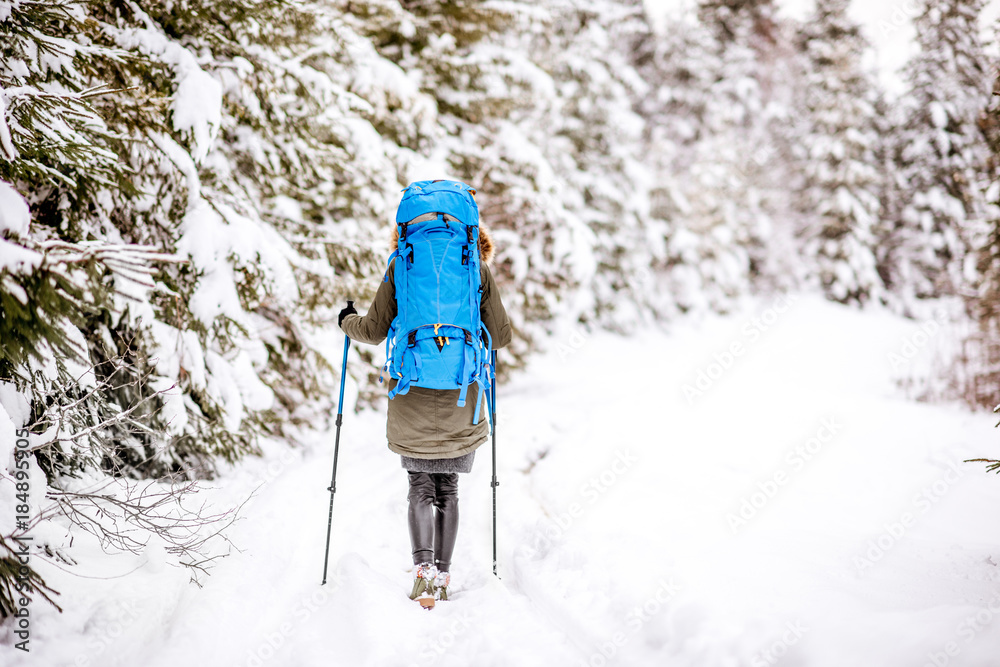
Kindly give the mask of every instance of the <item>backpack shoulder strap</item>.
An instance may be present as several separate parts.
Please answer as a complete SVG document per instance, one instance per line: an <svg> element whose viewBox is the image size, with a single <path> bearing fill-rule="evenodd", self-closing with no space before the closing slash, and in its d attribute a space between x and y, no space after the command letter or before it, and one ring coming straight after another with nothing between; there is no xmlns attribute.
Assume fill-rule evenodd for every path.
<svg viewBox="0 0 1000 667"><path fill-rule="evenodd" d="M390 255L387 261L386 272L385 270L383 282L388 282L389 278L389 270L392 266L394 261L400 254L397 247Z"/></svg>

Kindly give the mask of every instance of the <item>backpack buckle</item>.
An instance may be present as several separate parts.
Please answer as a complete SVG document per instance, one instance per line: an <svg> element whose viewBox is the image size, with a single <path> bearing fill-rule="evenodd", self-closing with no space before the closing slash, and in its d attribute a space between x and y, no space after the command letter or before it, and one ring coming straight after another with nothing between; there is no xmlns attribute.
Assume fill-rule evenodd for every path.
<svg viewBox="0 0 1000 667"><path fill-rule="evenodd" d="M462 247L461 265L468 265L470 257L469 251L469 247L470 246L466 245Z"/></svg>
<svg viewBox="0 0 1000 667"><path fill-rule="evenodd" d="M470 332L466 330L464 333L465 339L465 343L471 346L472 344L472 337L471 332Z"/></svg>
<svg viewBox="0 0 1000 667"><path fill-rule="evenodd" d="M416 330L409 332L408 339L408 347L414 347L416 343Z"/></svg>
<svg viewBox="0 0 1000 667"><path fill-rule="evenodd" d="M467 241L471 244L473 243L474 239L472 226L467 225L466 227L467 235Z"/></svg>
<svg viewBox="0 0 1000 667"><path fill-rule="evenodd" d="M407 257L408 263L412 264L414 260L414 252L413 245L407 242L406 246L409 250Z"/></svg>

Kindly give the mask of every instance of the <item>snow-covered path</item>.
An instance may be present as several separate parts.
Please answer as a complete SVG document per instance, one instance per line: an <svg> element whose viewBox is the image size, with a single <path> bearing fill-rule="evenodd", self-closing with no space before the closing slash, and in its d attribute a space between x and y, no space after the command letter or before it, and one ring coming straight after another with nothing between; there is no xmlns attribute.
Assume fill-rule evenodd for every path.
<svg viewBox="0 0 1000 667"><path fill-rule="evenodd" d="M959 665L996 667L1000 651L1000 525L993 514L1000 501L1000 480L961 460L996 453L1000 440L991 417L901 399L892 359L924 344L921 324L801 297L790 301L757 301L740 314L622 338L608 334L570 335L500 391L500 581L491 576L489 448L481 448L474 472L462 478L462 523L454 568L456 599L427 614L405 598L409 586L405 475L384 445L384 416L373 411L345 417L334 519L330 584L320 589L332 444L295 452L273 448L265 459L248 461L221 478L219 496L237 499L258 488L231 537L242 550L221 562L201 589L185 584L187 574L156 559L118 560L119 579L82 581L54 571L50 583L79 591L62 618L39 608L32 654L25 660L0 645L2 664L163 666L504 665L879 666Z"/></svg>

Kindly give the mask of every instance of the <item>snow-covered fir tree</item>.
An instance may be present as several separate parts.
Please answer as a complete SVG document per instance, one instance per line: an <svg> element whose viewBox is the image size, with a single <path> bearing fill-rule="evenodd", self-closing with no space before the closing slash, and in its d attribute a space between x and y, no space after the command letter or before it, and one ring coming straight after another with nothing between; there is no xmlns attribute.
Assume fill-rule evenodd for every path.
<svg viewBox="0 0 1000 667"><path fill-rule="evenodd" d="M27 493L17 499L14 480L41 488L64 473L77 476L87 464L99 464L106 455L111 468L121 464L113 448L104 445L139 422L106 391L109 367L90 362L88 331L113 340L103 322L119 314L118 298L143 293L149 284L149 263L140 250L91 236L91 220L111 209L108 192L128 188L128 170L117 162L118 136L93 109L92 101L105 90L91 86L81 66L80 50L93 59L117 55L96 44L86 48L65 39L65 32L85 33L84 15L78 6L56 2L5 8L0 20L0 341L0 460L4 465L0 486L5 508L28 507ZM0 522L0 617L13 609L12 586L18 569L11 537L25 533L30 524L16 521L11 511ZM31 425L43 438L38 449L14 471L14 431ZM23 591L26 597L52 599L44 582L31 570L31 589ZM80 432L78 441L68 437Z"/></svg>
<svg viewBox="0 0 1000 667"><path fill-rule="evenodd" d="M924 0L914 22L919 53L906 65L905 78L909 88L897 113L899 127L893 135L894 157L899 175L879 258L890 288L905 302L967 291L973 279L975 260L969 250L982 242L987 151L979 125L990 98L990 73L979 36L979 20L984 4L983 0Z"/></svg>
<svg viewBox="0 0 1000 667"><path fill-rule="evenodd" d="M994 77L992 102L981 117L980 127L989 153L984 172L989 175L990 183L984 195L983 221L968 260L975 260L975 280L965 297L967 312L977 325L964 342L965 351L962 362L968 365L962 369L965 383L961 398L974 407L985 408L1000 408L997 404L1000 399L1000 279L1000 101L1000 73L996 70L987 73Z"/></svg>
<svg viewBox="0 0 1000 667"><path fill-rule="evenodd" d="M987 231L981 245L976 251L978 277L975 295L970 299L971 311L977 319L978 330L968 343L975 352L973 375L971 386L963 398L974 407L995 407L1000 399L1000 392L997 388L1000 381L1000 219L995 217L987 223ZM1000 202L996 202L996 206L1000 207ZM994 187L995 192L1000 188Z"/></svg>
<svg viewBox="0 0 1000 667"><path fill-rule="evenodd" d="M548 3L546 17L523 43L545 80L546 95L538 99L539 115L518 124L539 145L557 183L556 194L561 226L573 231L573 270L583 289L571 316L617 327L628 327L637 320L653 295L651 267L658 248L663 248L663 229L650 222L648 196L650 184L642 154L643 120L634 109L649 89L635 69L632 51L641 40L650 38L651 28L641 3L592 0Z"/></svg>
<svg viewBox="0 0 1000 667"><path fill-rule="evenodd" d="M300 424L322 422L331 395L320 386L328 369L316 331L330 322L329 311L359 276L375 273L369 238L350 221L372 218L371 206L384 206L391 167L357 159L360 116L341 82L344 59L324 71L305 61L342 48L316 49L318 7L293 9L281 2L190 2L174 6L62 1L3 6L0 70L0 177L4 209L0 263L2 428L31 430L35 484L74 493L101 483L101 476L170 479L210 476L218 458L233 460L254 450L262 432L294 442ZM111 508L95 514L68 513L87 530L102 531L121 517ZM109 482L122 495L114 502L130 503L128 483ZM13 534L5 516L0 536ZM52 554L63 545L39 543ZM148 510L139 499L134 516ZM340 234L328 234L332 220Z"/></svg>
<svg viewBox="0 0 1000 667"><path fill-rule="evenodd" d="M669 222L666 274L681 309L726 309L734 298L773 281L780 272L774 259L792 254L778 250L772 253L766 248L781 245L774 222L781 198L771 196L774 185L782 182L780 168L782 147L774 132L775 121L786 114L781 83L777 85L766 72L776 58L781 58L785 40L774 2L711 1L699 3L696 15L682 16L668 22L664 34L642 71L654 92L640 107L647 122L645 130L647 164L653 169L653 217Z"/></svg>
<svg viewBox="0 0 1000 667"><path fill-rule="evenodd" d="M710 94L719 66L718 57L710 47L712 38L692 14L669 22L652 51L651 62L643 70L644 77L651 83L652 94L641 103L640 110L645 120L645 151L653 176L651 191L651 216L666 223L667 257L658 268L661 278L670 282L669 294L679 310L725 309L732 298L746 291L749 261L746 249L731 242L732 236L724 221L713 215L717 201L713 202L706 183L711 175L710 159L700 162L702 140L711 132L709 115L714 108Z"/></svg>
<svg viewBox="0 0 1000 667"><path fill-rule="evenodd" d="M715 38L708 44L717 61L708 95L706 126L697 145L697 155L691 167L692 181L702 189L691 197L692 202L701 199L702 224L707 224L714 234L722 233L721 243L737 247L745 255L744 280L748 287L768 272L766 244L773 232L773 219L764 203L762 185L776 152L771 133L769 93L764 87L764 72L775 44L780 39L776 4L771 0L707 0L699 4L698 15L705 28Z"/></svg>
<svg viewBox="0 0 1000 667"><path fill-rule="evenodd" d="M881 296L882 284L876 268L873 229L877 226L880 212L881 175L878 166L878 135L876 129L878 93L873 77L863 67L864 53L869 47L859 28L847 15L849 0L818 0L815 13L801 28L800 42L807 64L807 78L803 85L802 107L808 126L802 141L801 165L806 180L799 205L807 224L802 231L805 255L815 263L813 274L828 297L841 302L863 302Z"/></svg>

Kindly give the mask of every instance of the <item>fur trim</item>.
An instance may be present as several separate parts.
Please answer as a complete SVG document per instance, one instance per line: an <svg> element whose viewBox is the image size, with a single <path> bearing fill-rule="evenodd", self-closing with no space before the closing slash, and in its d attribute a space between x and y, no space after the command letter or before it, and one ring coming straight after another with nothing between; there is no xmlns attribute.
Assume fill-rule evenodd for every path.
<svg viewBox="0 0 1000 667"><path fill-rule="evenodd" d="M486 228L480 225L479 232L480 257L482 263L488 266L492 265L495 254L495 247L491 236Z"/></svg>
<svg viewBox="0 0 1000 667"><path fill-rule="evenodd" d="M488 231L484 226L480 225L479 230L479 246L481 263L488 266L492 264L495 254L495 246ZM396 250L398 242L398 228L393 225L391 235L390 252Z"/></svg>

